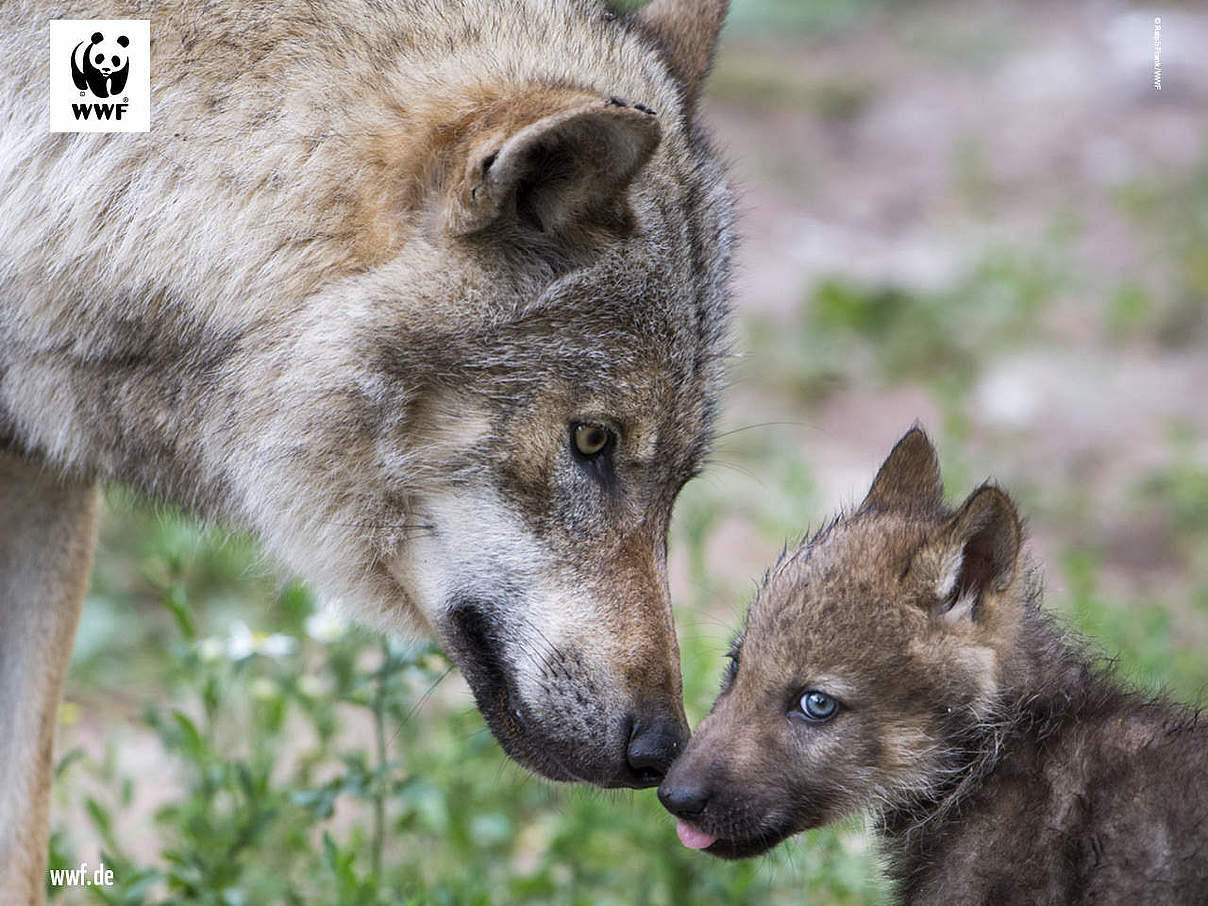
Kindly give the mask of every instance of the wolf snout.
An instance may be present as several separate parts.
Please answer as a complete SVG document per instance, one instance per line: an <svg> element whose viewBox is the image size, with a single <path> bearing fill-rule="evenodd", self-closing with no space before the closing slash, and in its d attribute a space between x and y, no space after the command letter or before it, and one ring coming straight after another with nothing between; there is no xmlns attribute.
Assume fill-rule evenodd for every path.
<svg viewBox="0 0 1208 906"><path fill-rule="evenodd" d="M668 811L676 817L689 820L698 818L704 813L710 798L707 789L699 783L687 782L674 783L667 781L660 786L658 793L660 801Z"/></svg>
<svg viewBox="0 0 1208 906"><path fill-rule="evenodd" d="M689 730L682 719L663 717L651 720L635 719L626 750L626 763L640 787L655 786L661 782L672 764L686 745L689 737Z"/></svg>
<svg viewBox="0 0 1208 906"><path fill-rule="evenodd" d="M718 779L715 775L716 765L709 765L710 758L702 758L700 726L688 749L668 771L658 790L658 798L667 811L678 818L691 821L701 818L707 809Z"/></svg>

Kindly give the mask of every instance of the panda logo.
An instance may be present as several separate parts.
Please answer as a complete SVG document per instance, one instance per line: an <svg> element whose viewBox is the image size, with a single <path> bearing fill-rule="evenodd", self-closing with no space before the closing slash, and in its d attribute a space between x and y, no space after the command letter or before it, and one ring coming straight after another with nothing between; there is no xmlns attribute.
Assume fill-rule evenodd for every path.
<svg viewBox="0 0 1208 906"><path fill-rule="evenodd" d="M82 41L75 47L71 57L72 78L77 88L82 92L87 88L97 97L102 99L120 94L125 87L128 78L129 62L127 49L131 40L125 35L119 35L114 42L106 40L101 32L95 32L87 44Z"/></svg>

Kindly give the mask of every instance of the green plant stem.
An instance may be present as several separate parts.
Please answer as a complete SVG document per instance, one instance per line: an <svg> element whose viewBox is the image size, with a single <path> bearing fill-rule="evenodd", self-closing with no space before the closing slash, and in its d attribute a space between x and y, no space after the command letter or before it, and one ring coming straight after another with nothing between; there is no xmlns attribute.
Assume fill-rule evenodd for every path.
<svg viewBox="0 0 1208 906"><path fill-rule="evenodd" d="M372 855L372 870L375 879L380 877L383 857L385 828L385 804L384 775L387 759L387 743L385 723L385 707L387 679L391 656L388 642L383 638L381 645L383 659L377 675L373 708L377 766L373 793L374 825Z"/></svg>

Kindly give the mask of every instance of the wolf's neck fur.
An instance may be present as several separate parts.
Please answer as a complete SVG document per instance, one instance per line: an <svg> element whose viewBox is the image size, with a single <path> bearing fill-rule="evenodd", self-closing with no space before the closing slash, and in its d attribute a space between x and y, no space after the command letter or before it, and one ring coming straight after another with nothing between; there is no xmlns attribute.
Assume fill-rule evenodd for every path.
<svg viewBox="0 0 1208 906"><path fill-rule="evenodd" d="M1064 827L1069 814L1061 803L1091 795L1079 785L1086 779L1081 760L1126 755L1103 743L1104 727L1135 734L1136 747L1148 746L1154 727L1194 730L1194 719L1176 706L1149 700L1123 689L1083 643L1064 635L1039 605L1039 586L1033 586L1022 603L1019 632L1003 664L1000 692L991 718L956 730L950 740L953 758L943 781L929 793L882 813L876 822L889 872L904 903L931 902L956 894L949 902L964 902L960 894L985 893L969 875L1019 857L1023 871L1030 842L1023 842L1042 824L1049 828ZM1024 814L1037 824L1020 822ZM994 826L1012 831L987 831ZM970 850L983 853L970 859Z"/></svg>

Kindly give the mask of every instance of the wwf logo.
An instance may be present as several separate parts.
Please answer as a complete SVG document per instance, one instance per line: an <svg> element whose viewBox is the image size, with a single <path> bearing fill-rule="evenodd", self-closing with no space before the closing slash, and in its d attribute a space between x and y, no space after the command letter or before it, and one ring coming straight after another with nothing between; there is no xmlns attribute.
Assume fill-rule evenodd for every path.
<svg viewBox="0 0 1208 906"><path fill-rule="evenodd" d="M97 132L148 131L150 127L150 28L148 20L52 20L50 24L51 52L50 131Z"/></svg>
<svg viewBox="0 0 1208 906"><path fill-rule="evenodd" d="M92 34L88 43L80 41L72 52L70 61L72 78L77 88L82 92L87 90L100 99L119 95L124 89L129 73L129 36L119 35L112 40L107 40L102 32L98 31Z"/></svg>

